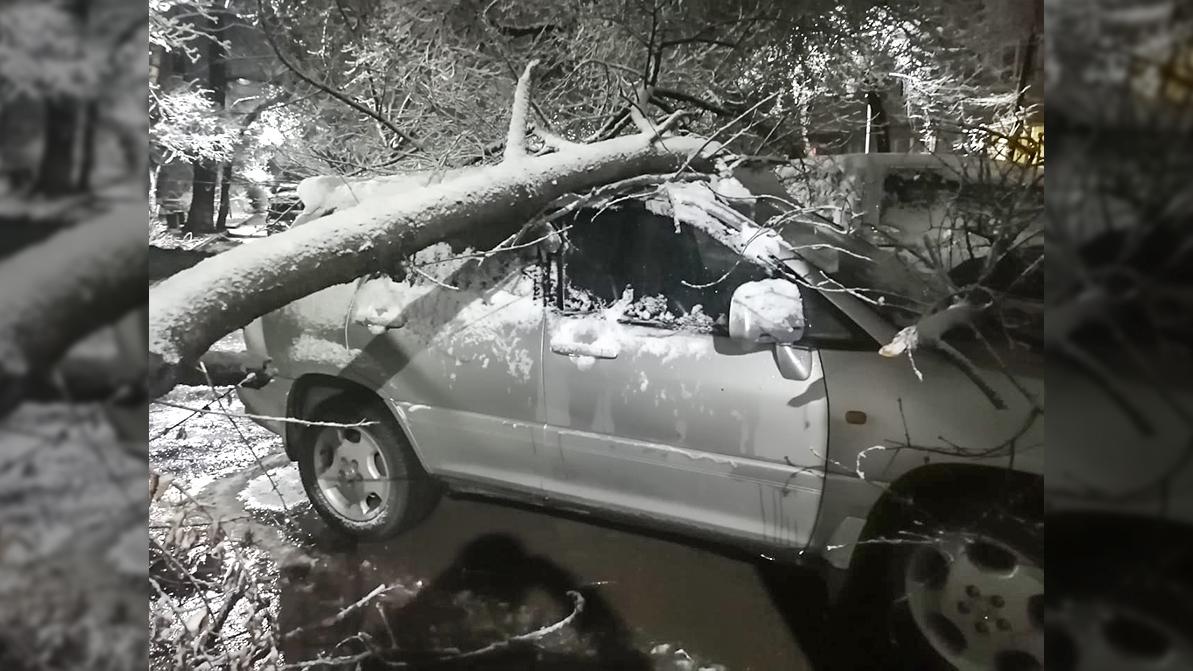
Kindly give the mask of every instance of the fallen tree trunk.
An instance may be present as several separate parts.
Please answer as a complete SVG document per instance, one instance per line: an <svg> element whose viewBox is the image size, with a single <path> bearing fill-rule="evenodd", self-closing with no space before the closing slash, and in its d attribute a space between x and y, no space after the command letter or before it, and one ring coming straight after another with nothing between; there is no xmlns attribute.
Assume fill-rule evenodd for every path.
<svg viewBox="0 0 1193 671"><path fill-rule="evenodd" d="M0 373L0 417L17 405L29 387L39 381L79 339L113 322L144 303L147 277L146 215L141 202L111 209L94 222L76 225L24 249L0 263Z"/></svg>
<svg viewBox="0 0 1193 671"><path fill-rule="evenodd" d="M381 197L326 216L315 225L297 227L260 242L243 245L206 260L163 281L151 290L149 335L151 396L160 396L176 384L180 370L196 361L211 345L226 334L293 301L330 286L349 281L382 268L397 259L477 227L496 227L511 233L559 196L642 174L678 171L688 166L705 167L705 159L719 146L701 138L660 136L669 124L639 123L639 133L583 146L545 137L558 151L537 157L527 156L522 146L532 63L519 81L515 94L507 152L501 163L461 174L452 180L400 194Z"/></svg>

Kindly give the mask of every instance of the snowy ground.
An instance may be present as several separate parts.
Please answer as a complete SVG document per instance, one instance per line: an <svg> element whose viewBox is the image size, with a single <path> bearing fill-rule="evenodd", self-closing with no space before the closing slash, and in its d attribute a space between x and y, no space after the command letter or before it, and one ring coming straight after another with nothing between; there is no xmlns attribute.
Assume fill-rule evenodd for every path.
<svg viewBox="0 0 1193 671"><path fill-rule="evenodd" d="M0 669L39 658L44 663L53 655L63 653L80 662L80 668L122 669L143 658L145 641L146 576L147 554L144 525L147 490L144 461L121 451L98 406L26 403L0 423Z"/></svg>
<svg viewBox="0 0 1193 671"><path fill-rule="evenodd" d="M161 523L189 496L217 518L228 520L233 538L250 529L270 573L277 618L283 631L318 622L384 584L391 588L373 608L363 609L333 626L319 628L281 646L287 662L333 653L338 642L363 632L376 640L394 642L402 651L471 650L557 622L572 610L568 590L578 591L586 600L584 613L573 625L536 643L470 663L468 669L649 669L657 671L712 669L810 669L785 607L795 604L816 613L812 592L789 591L790 576L776 582L751 564L688 545L556 515L475 500L445 499L427 522L386 543L353 544L333 535L307 504L296 470L282 453L280 439L247 420L206 414L188 418L188 411L154 405L150 417L151 463L159 472L173 476L176 487L155 504L152 518ZM213 400L212 389L178 386L166 399L197 408ZM221 399L233 410L242 409L233 393Z"/></svg>

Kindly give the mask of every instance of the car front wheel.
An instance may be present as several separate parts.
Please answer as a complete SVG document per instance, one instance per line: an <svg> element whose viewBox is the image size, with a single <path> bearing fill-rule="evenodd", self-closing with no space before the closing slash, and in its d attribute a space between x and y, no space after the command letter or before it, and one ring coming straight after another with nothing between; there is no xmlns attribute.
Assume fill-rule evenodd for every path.
<svg viewBox="0 0 1193 671"><path fill-rule="evenodd" d="M843 637L855 665L841 668L865 668L881 660L881 668L922 671L1031 671L1044 669L1045 574L1043 558L1042 488L1019 488L982 484L960 489L948 488L893 498L864 533L838 606L836 631Z"/></svg>
<svg viewBox="0 0 1193 671"><path fill-rule="evenodd" d="M393 536L420 521L434 508L439 492L437 485L422 469L397 421L379 403L348 396L337 396L318 405L306 419L322 423L304 427L300 435L297 456L302 483L315 509L334 530L362 540L379 540Z"/></svg>
<svg viewBox="0 0 1193 671"><path fill-rule="evenodd" d="M962 671L989 669L1000 671L1040 670L1044 668L1044 570L1034 559L995 534L956 530L940 531L922 543L911 547L902 564L903 596L906 600L906 614L895 614L908 620L916 635L922 638L942 660Z"/></svg>

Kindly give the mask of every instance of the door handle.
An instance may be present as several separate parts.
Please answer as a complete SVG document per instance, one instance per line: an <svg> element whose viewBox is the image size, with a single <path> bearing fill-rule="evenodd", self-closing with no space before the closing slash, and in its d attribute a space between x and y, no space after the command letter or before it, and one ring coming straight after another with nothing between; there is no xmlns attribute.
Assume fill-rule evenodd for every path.
<svg viewBox="0 0 1193 671"><path fill-rule="evenodd" d="M579 343L566 341L564 342L552 342L550 346L552 352L563 355L575 357L590 357L600 359L616 359L619 353L617 347L595 343Z"/></svg>

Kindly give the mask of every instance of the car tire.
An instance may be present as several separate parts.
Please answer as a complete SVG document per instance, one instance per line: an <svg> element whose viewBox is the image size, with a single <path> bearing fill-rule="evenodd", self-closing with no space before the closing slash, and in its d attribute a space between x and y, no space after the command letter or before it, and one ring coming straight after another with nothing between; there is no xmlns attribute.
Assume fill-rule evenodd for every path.
<svg viewBox="0 0 1193 671"><path fill-rule="evenodd" d="M299 434L296 455L302 482L314 509L335 531L359 540L372 541L389 538L421 522L435 508L442 488L422 468L399 424L381 403L350 395L340 395L323 401L309 413L308 420L351 426L304 426Z"/></svg>
<svg viewBox="0 0 1193 671"><path fill-rule="evenodd" d="M890 499L874 524L868 524L834 618L834 630L842 637L852 657L839 668L881 668L923 671L1019 671L1044 668L1044 548L1042 487L1014 488L1002 483L982 482Z"/></svg>
<svg viewBox="0 0 1193 671"><path fill-rule="evenodd" d="M1153 520L1130 520L1126 529L1121 521L1114 518L1113 523L1068 525L1063 521L1049 522L1053 538L1052 561L1067 569L1058 573L1049 592L1046 620L1048 631L1048 668L1052 671L1137 671L1160 668L1193 668L1193 547L1188 542L1189 529L1174 525L1155 525Z"/></svg>

